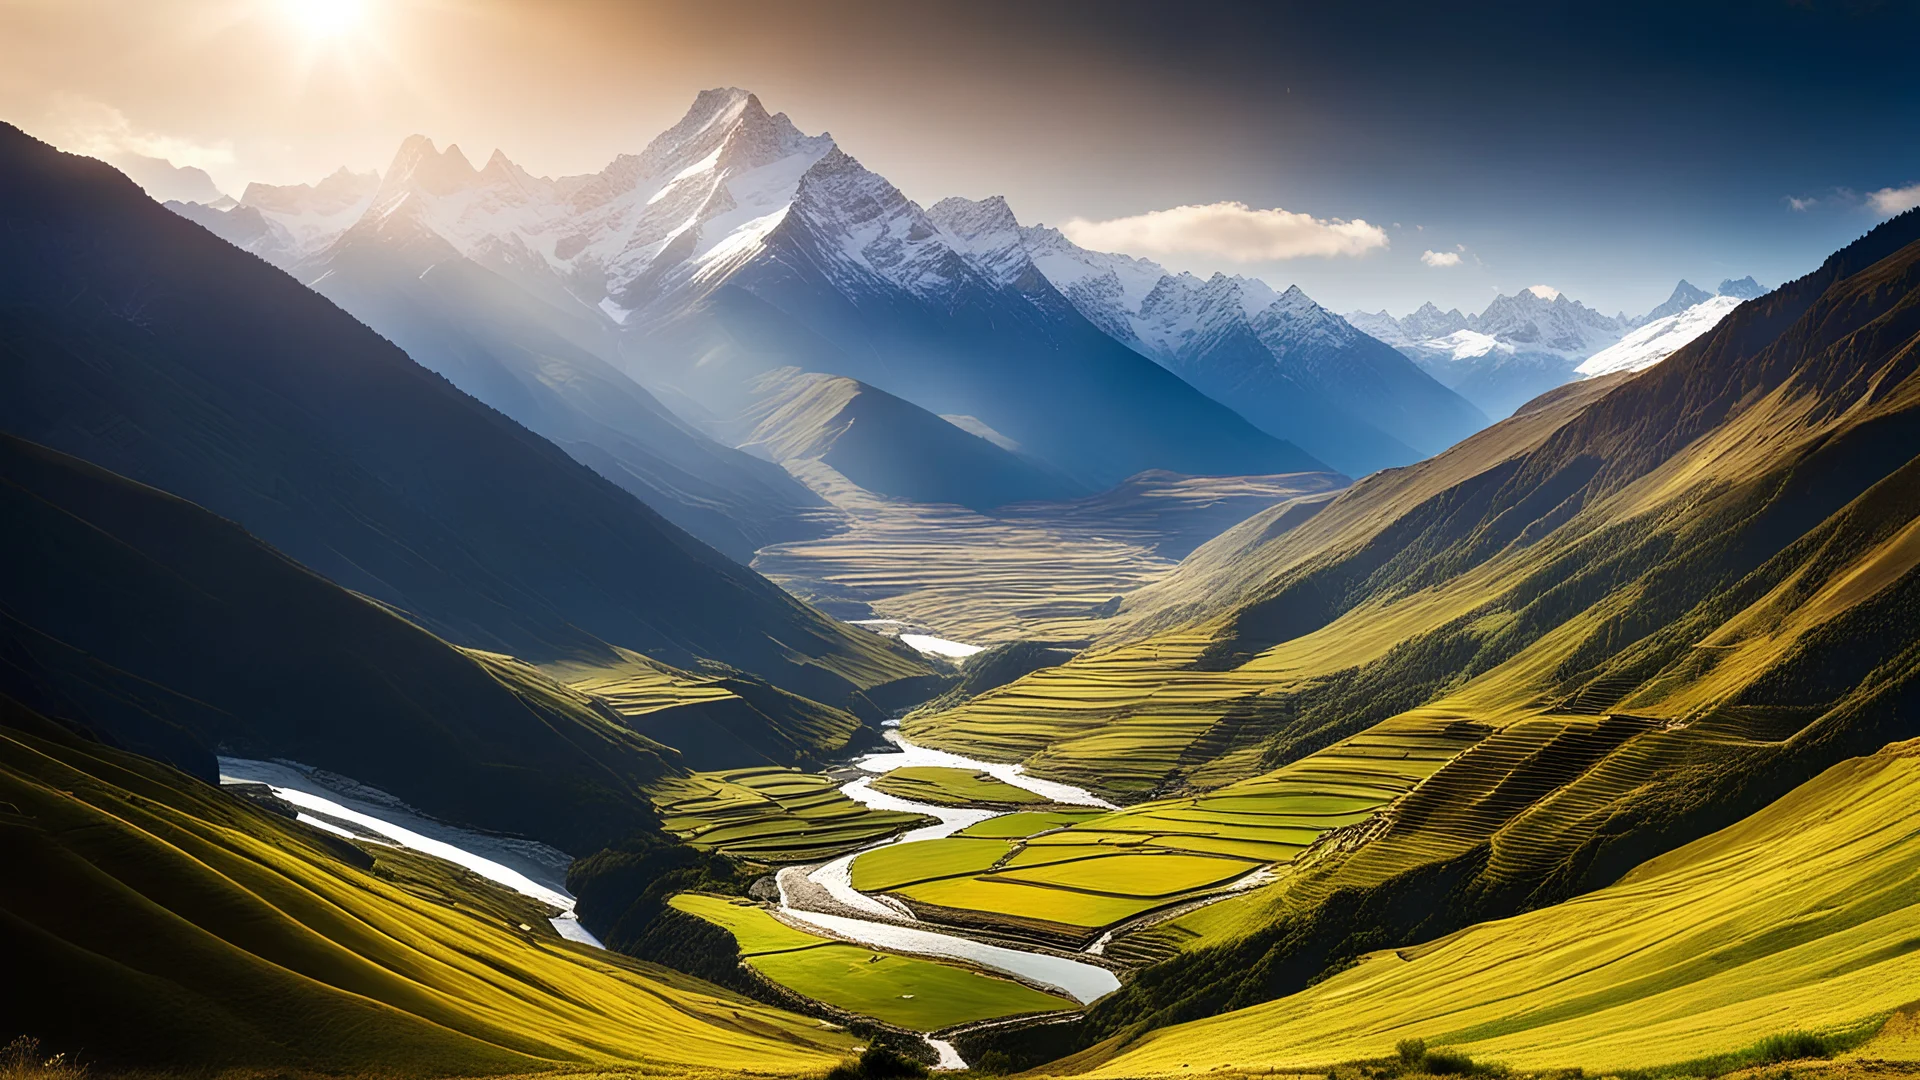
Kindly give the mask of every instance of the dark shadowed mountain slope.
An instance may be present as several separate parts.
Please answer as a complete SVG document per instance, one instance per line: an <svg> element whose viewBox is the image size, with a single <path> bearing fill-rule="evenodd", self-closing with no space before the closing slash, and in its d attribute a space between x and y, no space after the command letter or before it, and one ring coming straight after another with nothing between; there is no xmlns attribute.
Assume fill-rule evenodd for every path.
<svg viewBox="0 0 1920 1080"><path fill-rule="evenodd" d="M722 661L828 703L843 704L856 689L920 672L919 665L876 638L834 623L671 525L638 501L525 429L475 401L299 283L154 203L117 172L4 128L0 144L0 427L189 499L227 517L343 586L396 606L450 640L542 661L609 654L609 642L680 665Z"/></svg>
<svg viewBox="0 0 1920 1080"><path fill-rule="evenodd" d="M867 491L921 503L952 504L983 510L1019 501L1061 499L1084 493L1083 488L988 440L908 402L849 378L783 369L762 376L753 387L759 399L740 425L748 428L741 446L761 451L777 461L818 459Z"/></svg>
<svg viewBox="0 0 1920 1080"><path fill-rule="evenodd" d="M652 820L640 786L676 769L673 752L630 731L608 708L504 658L470 655L286 559L235 525L191 504L34 444L0 435L0 440L0 624L0 692L212 781L215 754L294 760L388 790L434 816L542 839L573 852L588 852Z"/></svg>

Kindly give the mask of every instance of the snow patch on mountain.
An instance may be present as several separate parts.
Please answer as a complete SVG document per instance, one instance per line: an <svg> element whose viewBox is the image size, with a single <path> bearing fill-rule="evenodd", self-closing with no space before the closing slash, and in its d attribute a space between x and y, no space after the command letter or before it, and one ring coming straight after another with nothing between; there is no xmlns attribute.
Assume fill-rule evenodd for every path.
<svg viewBox="0 0 1920 1080"><path fill-rule="evenodd" d="M1590 378L1622 371L1639 371L1658 363L1689 343L1710 331L1736 307L1744 301L1738 296L1712 296L1681 311L1653 319L1631 332L1614 345L1593 355L1575 369L1582 378Z"/></svg>

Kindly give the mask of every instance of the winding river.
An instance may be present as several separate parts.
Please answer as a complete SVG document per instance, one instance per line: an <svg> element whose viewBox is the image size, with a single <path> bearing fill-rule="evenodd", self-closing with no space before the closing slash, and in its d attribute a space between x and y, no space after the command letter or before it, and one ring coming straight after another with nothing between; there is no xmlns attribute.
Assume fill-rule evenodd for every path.
<svg viewBox="0 0 1920 1080"><path fill-rule="evenodd" d="M940 838L1011 811L948 807L899 798L873 789L873 777L907 766L944 766L982 772L1061 804L1113 808L1112 804L1076 787L1027 776L1019 765L987 762L912 744L895 730L885 736L896 749L866 755L852 764L866 774L846 782L840 790L851 799L875 809L917 813L937 818L937 823L914 829L812 868L787 866L778 873L781 912L787 919L831 936L892 952L959 960L1058 990L1085 1005L1119 988L1117 976L1107 967L1052 953L988 943L963 936L925 929L906 907L886 897L863 894L851 885L851 863L861 854L890 844ZM965 1064L950 1044L927 1036L940 1055L940 1068L964 1068Z"/></svg>
<svg viewBox="0 0 1920 1080"><path fill-rule="evenodd" d="M1056 990L1085 1005L1119 988L1119 980L1108 967L1055 953L991 943L927 928L902 903L853 889L850 868L857 855L891 844L944 837L1010 811L941 806L896 797L872 788L875 777L905 766L943 766L981 772L1060 804L1112 808L1111 804L1082 789L1029 776L1018 765L988 762L916 745L892 729L885 736L894 749L867 754L851 763L862 773L839 788L849 798L875 809L921 814L936 821L814 867L786 867L777 874L782 916L828 936L886 951L960 961ZM219 763L222 780L261 783L298 809L300 821L340 836L412 849L454 862L504 886L562 910L550 923L566 938L601 948L601 944L573 915L574 897L564 888L569 856L544 844L494 836L425 818L388 793L293 763L221 757ZM927 1036L944 1070L966 1067L950 1043Z"/></svg>

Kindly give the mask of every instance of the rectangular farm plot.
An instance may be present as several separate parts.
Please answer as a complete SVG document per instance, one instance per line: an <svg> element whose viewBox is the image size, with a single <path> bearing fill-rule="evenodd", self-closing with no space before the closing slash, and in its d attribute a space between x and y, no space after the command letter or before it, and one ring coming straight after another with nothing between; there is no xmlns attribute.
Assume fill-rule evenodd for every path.
<svg viewBox="0 0 1920 1080"><path fill-rule="evenodd" d="M856 858L851 868L851 878L854 888L866 892L883 891L930 879L981 872L994 865L1012 849L1008 840L953 837L896 844L869 851Z"/></svg>
<svg viewBox="0 0 1920 1080"><path fill-rule="evenodd" d="M1259 863L1238 858L1179 853L1130 853L1102 855L1010 869L994 873L988 880L1015 882L1120 896L1165 899L1228 882L1253 870Z"/></svg>
<svg viewBox="0 0 1920 1080"><path fill-rule="evenodd" d="M955 836L965 838L988 838L1017 839L1029 837L1039 833L1085 822L1108 813L1101 810L1082 811L1023 811L998 816L965 828Z"/></svg>
<svg viewBox="0 0 1920 1080"><path fill-rule="evenodd" d="M1036 920L1076 928L1097 929L1165 905L1166 901L1158 899L1104 896L1071 890L993 878L960 877L922 883L897 890L897 894L913 900L949 908L989 913L1016 919Z"/></svg>

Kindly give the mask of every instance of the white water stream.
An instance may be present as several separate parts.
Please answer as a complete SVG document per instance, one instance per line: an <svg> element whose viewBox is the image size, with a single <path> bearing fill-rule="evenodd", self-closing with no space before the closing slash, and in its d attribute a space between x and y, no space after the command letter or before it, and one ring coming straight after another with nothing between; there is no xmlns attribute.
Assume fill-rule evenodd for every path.
<svg viewBox="0 0 1920 1080"><path fill-rule="evenodd" d="M299 809L299 821L345 838L384 843L417 851L452 862L509 889L560 909L562 914L548 918L555 930L567 939L600 948L605 946L574 915L575 900L564 884L571 857L557 849L535 842L494 836L438 822L420 815L387 793L290 763L219 757L218 764L221 781L247 781L265 784L280 798Z"/></svg>

